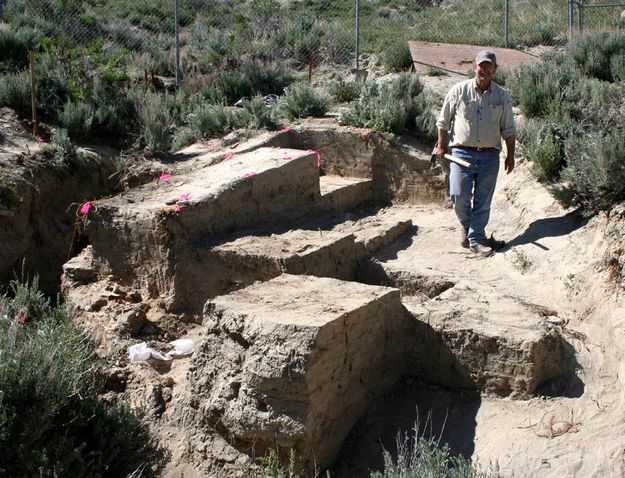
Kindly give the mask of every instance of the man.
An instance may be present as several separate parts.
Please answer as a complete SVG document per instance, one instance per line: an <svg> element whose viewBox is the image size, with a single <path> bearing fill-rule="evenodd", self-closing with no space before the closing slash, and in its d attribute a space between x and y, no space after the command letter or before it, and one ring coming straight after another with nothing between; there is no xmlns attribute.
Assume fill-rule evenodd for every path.
<svg viewBox="0 0 625 478"><path fill-rule="evenodd" d="M510 97L506 90L491 80L497 68L496 54L492 51L484 50L477 54L473 66L475 78L455 84L448 93L437 120L438 135L437 154L441 159L451 148L451 155L469 162L470 168L451 162L450 167L450 195L460 226L460 241L463 247L469 247L472 252L484 257L492 255L494 251L492 242L486 239L485 228L489 219L491 203L499 169L499 158L503 139L506 145L507 154L504 165L507 174L513 170L515 163L514 155L516 133Z"/></svg>

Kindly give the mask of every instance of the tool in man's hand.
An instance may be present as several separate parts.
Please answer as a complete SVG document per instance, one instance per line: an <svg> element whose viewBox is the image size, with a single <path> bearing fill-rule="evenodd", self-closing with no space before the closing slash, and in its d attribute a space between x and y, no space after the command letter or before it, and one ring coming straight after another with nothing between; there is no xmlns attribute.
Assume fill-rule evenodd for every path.
<svg viewBox="0 0 625 478"><path fill-rule="evenodd" d="M467 168L471 168L472 167L470 163L464 160L451 155L446 153L445 155L444 153L444 158L448 160L456 163L462 166ZM437 153L437 147L435 146L432 152L431 161L432 164L435 164L438 156Z"/></svg>

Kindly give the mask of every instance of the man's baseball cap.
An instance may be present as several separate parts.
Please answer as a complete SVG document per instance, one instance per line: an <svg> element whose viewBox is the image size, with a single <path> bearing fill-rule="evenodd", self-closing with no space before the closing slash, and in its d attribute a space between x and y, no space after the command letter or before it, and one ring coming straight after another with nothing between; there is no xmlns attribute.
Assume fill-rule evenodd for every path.
<svg viewBox="0 0 625 478"><path fill-rule="evenodd" d="M494 51L490 50L481 50L477 55L475 59L475 64L478 65L483 62L488 62L494 65L495 66L497 66L496 55Z"/></svg>

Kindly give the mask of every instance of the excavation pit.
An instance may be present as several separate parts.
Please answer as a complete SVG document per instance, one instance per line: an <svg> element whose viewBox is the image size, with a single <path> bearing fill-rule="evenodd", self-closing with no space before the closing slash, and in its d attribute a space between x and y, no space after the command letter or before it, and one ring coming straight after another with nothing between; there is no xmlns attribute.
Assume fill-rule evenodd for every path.
<svg viewBox="0 0 625 478"><path fill-rule="evenodd" d="M284 457L295 448L305 467L333 465L349 432L373 402L406 379L467 394L522 399L532 398L543 384L575 373L574 353L562 336L549 335L542 318L523 305L523 299L500 294L481 280L467 285L466 276L478 277L483 267L471 256L448 243L452 222L443 223L444 178L430 168L429 156L416 148L395 147L381 138L356 131L331 128L283 132L251 145L238 146L232 155L196 154L196 167L96 203L85 225L91 246L65 265L64 296L79 311L82 321L126 344L136 340L178 338L197 323L198 353L188 361L187 387L179 393L192 415L191 426L205 434L217 433L241 454L259 456L277 445ZM128 317L141 304L141 320L112 326L111 315ZM454 271L438 265L458 256ZM465 280L456 276L466 268Z"/></svg>

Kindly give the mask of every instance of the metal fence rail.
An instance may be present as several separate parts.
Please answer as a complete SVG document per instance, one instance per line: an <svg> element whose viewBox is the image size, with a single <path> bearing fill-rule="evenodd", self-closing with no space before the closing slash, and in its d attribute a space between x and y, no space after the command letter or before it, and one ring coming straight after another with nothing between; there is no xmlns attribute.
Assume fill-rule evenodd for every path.
<svg viewBox="0 0 625 478"><path fill-rule="evenodd" d="M586 29L592 30L603 29L625 29L625 2L607 2L587 0L569 0L569 31L573 32L577 31L582 32Z"/></svg>

